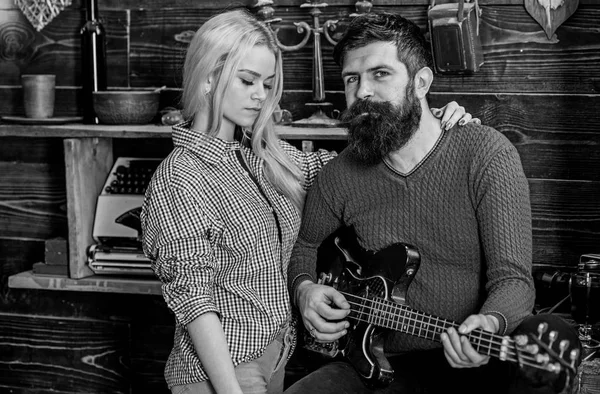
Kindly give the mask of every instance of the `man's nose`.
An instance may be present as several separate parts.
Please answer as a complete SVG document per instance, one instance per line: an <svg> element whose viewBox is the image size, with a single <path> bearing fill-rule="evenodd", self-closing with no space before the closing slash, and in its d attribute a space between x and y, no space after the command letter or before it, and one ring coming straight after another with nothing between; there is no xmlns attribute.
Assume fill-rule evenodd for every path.
<svg viewBox="0 0 600 394"><path fill-rule="evenodd" d="M369 81L363 79L363 80L360 81L359 86L357 92L357 98L360 99L364 99L371 98L373 95L373 91L372 86Z"/></svg>

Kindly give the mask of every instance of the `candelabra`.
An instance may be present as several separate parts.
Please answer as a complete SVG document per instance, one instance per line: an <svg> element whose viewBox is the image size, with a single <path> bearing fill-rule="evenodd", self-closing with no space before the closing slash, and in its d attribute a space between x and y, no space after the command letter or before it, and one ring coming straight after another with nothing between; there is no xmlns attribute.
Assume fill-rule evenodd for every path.
<svg viewBox="0 0 600 394"><path fill-rule="evenodd" d="M292 126L309 126L334 127L339 124L339 120L331 118L324 111L334 106L326 100L324 82L323 60L321 48L321 35L325 36L326 40L333 45L337 43L329 33L337 29L339 20L328 20L321 26L320 19L323 9L329 6L320 0L314 0L301 4L300 8L307 8L312 18L313 26L305 22L294 23L298 34L303 34L301 41L295 45L285 45L280 42L278 36L279 28L273 28L272 24L281 22L281 18L274 18L273 0L258 0L253 8L257 9L256 14L262 20L273 30L278 45L283 52L297 51L305 47L312 35L314 39L313 52L312 91L312 102L304 104L314 109L314 113L308 118L292 122ZM355 4L356 13L349 14L351 17L370 12L372 5L371 0L358 0Z"/></svg>

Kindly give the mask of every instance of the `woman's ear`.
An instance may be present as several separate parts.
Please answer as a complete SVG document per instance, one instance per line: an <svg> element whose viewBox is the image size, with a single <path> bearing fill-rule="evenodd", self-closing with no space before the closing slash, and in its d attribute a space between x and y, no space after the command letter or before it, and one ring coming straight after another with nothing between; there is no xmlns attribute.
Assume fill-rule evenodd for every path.
<svg viewBox="0 0 600 394"><path fill-rule="evenodd" d="M212 88L213 78L211 74L203 85L203 93L204 95L208 95L212 90Z"/></svg>
<svg viewBox="0 0 600 394"><path fill-rule="evenodd" d="M433 71L428 67L424 67L416 73L414 81L415 91L417 98L421 99L425 98L430 88L433 81Z"/></svg>

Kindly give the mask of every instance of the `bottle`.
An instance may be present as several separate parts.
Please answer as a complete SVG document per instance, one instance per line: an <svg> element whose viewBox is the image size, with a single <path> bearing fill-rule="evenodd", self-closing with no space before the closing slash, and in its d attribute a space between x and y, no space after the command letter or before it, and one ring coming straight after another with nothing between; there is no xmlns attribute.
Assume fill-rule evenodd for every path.
<svg viewBox="0 0 600 394"><path fill-rule="evenodd" d="M81 36L82 74L82 92L83 114L83 122L87 124L98 124L99 122L93 107L93 92L106 90L107 86L106 77L106 55L105 30L98 16L98 7L97 0L86 0L86 21L80 32Z"/></svg>

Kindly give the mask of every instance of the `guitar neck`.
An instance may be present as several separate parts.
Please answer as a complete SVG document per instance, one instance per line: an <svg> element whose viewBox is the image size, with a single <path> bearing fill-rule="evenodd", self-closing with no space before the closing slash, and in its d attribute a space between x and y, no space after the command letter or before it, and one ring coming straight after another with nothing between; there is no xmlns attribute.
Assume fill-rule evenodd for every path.
<svg viewBox="0 0 600 394"><path fill-rule="evenodd" d="M352 306L349 318L365 322L381 327L437 342L441 341L440 335L451 327L457 329L459 325L455 322L418 311L405 305L401 305L381 298L364 298L348 293L343 293ZM475 350L481 354L510 360L514 351L507 355L507 351L514 348L514 340L509 338L490 333L477 328L466 335Z"/></svg>

